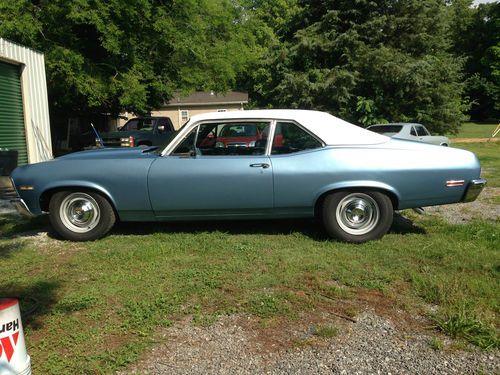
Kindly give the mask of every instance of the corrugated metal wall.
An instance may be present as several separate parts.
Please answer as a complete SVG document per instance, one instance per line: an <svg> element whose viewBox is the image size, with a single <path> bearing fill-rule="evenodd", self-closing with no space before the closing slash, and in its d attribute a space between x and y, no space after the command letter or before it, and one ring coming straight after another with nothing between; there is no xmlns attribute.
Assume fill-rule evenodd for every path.
<svg viewBox="0 0 500 375"><path fill-rule="evenodd" d="M0 60L12 64L20 65L21 71L21 81L23 97L25 126L28 151L28 158L30 163L34 163L50 159L52 158L52 149L50 127L47 92L44 57L43 54L33 50L0 38Z"/></svg>
<svg viewBox="0 0 500 375"><path fill-rule="evenodd" d="M20 74L20 66L9 64L0 61L0 148L11 150L16 150L18 153L18 163L19 165L28 163L23 103Z"/></svg>

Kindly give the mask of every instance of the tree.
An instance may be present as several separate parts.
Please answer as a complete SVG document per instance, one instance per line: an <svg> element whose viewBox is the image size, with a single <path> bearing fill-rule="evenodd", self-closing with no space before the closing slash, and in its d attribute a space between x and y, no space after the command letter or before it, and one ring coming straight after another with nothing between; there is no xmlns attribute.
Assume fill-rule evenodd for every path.
<svg viewBox="0 0 500 375"><path fill-rule="evenodd" d="M311 108L325 110L354 122L395 121L414 121L426 123L433 132L443 133L456 130L465 117L462 112L468 108L461 98L463 87L461 72L463 60L450 54L451 40L449 29L450 24L445 2L438 0L409 0L405 1L389 0L359 0L355 2L344 0L326 0L298 1L299 11L283 29L274 30L281 42L269 47L269 58L262 63L253 78L254 88L260 95L261 104L278 107ZM359 103L369 103L370 116L366 117L366 106Z"/></svg>
<svg viewBox="0 0 500 375"><path fill-rule="evenodd" d="M464 69L466 80L466 87L463 95L471 101L470 117L477 120L500 119L500 3L481 4L477 7L472 7L472 0L454 0L450 7L451 15L454 26L453 40L454 54L463 57L466 61Z"/></svg>
<svg viewBox="0 0 500 375"><path fill-rule="evenodd" d="M159 1L147 0L132 0L125 2L118 0L41 0L37 1L17 0L0 0L0 36L45 52L49 94L52 111L68 113L109 112L116 114L123 110L142 113L158 106L173 95L175 90L211 89L217 91L225 91L235 86L238 75L246 69L248 62L253 58L254 36L243 31L240 10L229 0L212 1L208 0Z"/></svg>

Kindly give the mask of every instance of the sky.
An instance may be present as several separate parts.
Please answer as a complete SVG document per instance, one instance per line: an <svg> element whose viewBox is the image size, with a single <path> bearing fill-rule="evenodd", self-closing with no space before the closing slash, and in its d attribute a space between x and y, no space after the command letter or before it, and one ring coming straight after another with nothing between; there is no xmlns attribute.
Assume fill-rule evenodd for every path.
<svg viewBox="0 0 500 375"><path fill-rule="evenodd" d="M474 0L474 4L489 3L495 2L498 0Z"/></svg>

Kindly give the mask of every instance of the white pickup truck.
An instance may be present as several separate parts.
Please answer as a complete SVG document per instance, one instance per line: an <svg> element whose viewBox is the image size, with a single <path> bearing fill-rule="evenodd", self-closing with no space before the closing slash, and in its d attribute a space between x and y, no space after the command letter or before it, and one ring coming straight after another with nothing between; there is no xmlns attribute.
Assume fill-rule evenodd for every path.
<svg viewBox="0 0 500 375"><path fill-rule="evenodd" d="M449 138L444 136L432 136L428 130L423 125L414 123L391 123L387 124L378 124L369 126L367 129L374 132L395 138L404 139L445 146L449 146L450 142Z"/></svg>

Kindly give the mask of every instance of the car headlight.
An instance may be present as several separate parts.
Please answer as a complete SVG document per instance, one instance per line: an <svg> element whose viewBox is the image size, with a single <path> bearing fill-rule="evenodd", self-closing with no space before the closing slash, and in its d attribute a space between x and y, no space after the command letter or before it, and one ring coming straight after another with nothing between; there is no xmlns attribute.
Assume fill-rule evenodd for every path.
<svg viewBox="0 0 500 375"><path fill-rule="evenodd" d="M215 147L218 148L224 148L225 146L223 142L216 142Z"/></svg>
<svg viewBox="0 0 500 375"><path fill-rule="evenodd" d="M248 145L248 147L255 147L256 143L256 141L251 141Z"/></svg>

